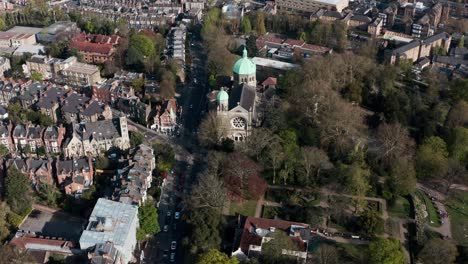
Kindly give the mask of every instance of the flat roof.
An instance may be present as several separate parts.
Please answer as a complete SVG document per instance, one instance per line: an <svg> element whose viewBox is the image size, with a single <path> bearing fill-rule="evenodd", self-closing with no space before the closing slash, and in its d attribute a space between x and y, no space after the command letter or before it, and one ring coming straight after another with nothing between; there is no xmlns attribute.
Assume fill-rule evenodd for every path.
<svg viewBox="0 0 468 264"><path fill-rule="evenodd" d="M6 31L6 32L10 32L26 34L36 34L42 31L44 29L42 28L32 27L16 26L12 28Z"/></svg>
<svg viewBox="0 0 468 264"><path fill-rule="evenodd" d="M134 221L138 221L137 217L138 211L138 206L108 200L104 198L99 198L89 219L88 227L83 232L80 241L80 246L93 245L99 243L103 243L110 241L117 245L122 246L128 238L130 227Z"/></svg>
<svg viewBox="0 0 468 264"><path fill-rule="evenodd" d="M75 63L74 63L69 67L63 70L64 71L70 72L74 72L88 74L92 74L99 70L97 66L89 64L77 62Z"/></svg>
<svg viewBox="0 0 468 264"><path fill-rule="evenodd" d="M317 2L330 5L336 5L340 3L345 1L348 2L348 0L314 0L314 2Z"/></svg>
<svg viewBox="0 0 468 264"><path fill-rule="evenodd" d="M286 62L279 61L275 60L257 57L255 57L251 59L255 64L260 66L274 68L274 69L285 70L295 69L299 68L299 65Z"/></svg>
<svg viewBox="0 0 468 264"><path fill-rule="evenodd" d="M33 209L31 213L28 215L24 221L19 227L20 230L30 231L38 235L54 237L59 237L67 239L73 241L77 241L80 237L81 232L84 228L86 223L85 219L75 217L61 211L52 212L44 210L37 209Z"/></svg>

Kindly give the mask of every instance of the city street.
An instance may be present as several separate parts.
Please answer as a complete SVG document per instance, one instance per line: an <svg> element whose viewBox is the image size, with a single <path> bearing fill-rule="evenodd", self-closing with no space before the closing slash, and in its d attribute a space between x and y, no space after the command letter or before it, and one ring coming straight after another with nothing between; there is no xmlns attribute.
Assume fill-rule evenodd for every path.
<svg viewBox="0 0 468 264"><path fill-rule="evenodd" d="M201 114L205 107L205 95L207 91L205 85L206 81L205 64L204 66L205 56L200 39L195 39L191 42L190 49L190 56L192 56L191 75L187 80L187 83L177 92L181 94L178 104L182 106L182 113L181 117L182 129L181 137L168 137L146 128L133 122L129 122L129 125L136 127L139 131L144 133L147 143L150 144L155 141L162 141L170 143L174 149L176 158L176 162L173 170L168 176L163 187L158 209L161 232L156 235L150 242L148 246L150 249L146 250L145 263L185 263L184 260L185 253L182 248L181 241L183 237L187 235L186 228L183 202L184 196L190 192L191 185L196 175L200 170L200 165L195 164L196 156L200 155L196 147L197 128L202 117ZM171 244L176 241L176 250L171 249ZM174 262L171 261L171 254L175 253ZM176 212L181 214L179 219L175 217Z"/></svg>

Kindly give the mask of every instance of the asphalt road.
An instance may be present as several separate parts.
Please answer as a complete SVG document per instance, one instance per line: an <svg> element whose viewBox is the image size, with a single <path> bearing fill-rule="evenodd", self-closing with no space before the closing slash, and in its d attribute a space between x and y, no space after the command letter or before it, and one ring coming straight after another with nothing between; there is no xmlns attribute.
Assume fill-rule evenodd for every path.
<svg viewBox="0 0 468 264"><path fill-rule="evenodd" d="M205 97L207 90L205 86L207 76L206 76L204 63L206 59L200 39L194 39L190 47L190 52L192 57L191 74L188 79L187 84L178 91L181 95L179 99L179 103L182 107L182 130L181 137L177 138L169 138L166 136L157 134L153 131L129 122L143 132L148 143L157 140L171 143L176 153L176 162L172 172L168 176L162 191L161 199L158 211L161 230L150 242L148 246L150 249L145 257L145 263L187 263L184 259L186 251L181 247L181 239L187 235L187 226L185 223L184 206L183 202L184 196L190 193L191 185L200 169L200 165L196 163L195 156L200 156L199 151L195 144L197 135L196 131L201 120L203 111L206 103ZM171 244L174 240L177 243L176 250L171 250ZM181 216L179 220L174 218L175 212L180 212ZM170 262L171 253L175 253L175 262ZM163 231L165 226L167 226L167 231Z"/></svg>

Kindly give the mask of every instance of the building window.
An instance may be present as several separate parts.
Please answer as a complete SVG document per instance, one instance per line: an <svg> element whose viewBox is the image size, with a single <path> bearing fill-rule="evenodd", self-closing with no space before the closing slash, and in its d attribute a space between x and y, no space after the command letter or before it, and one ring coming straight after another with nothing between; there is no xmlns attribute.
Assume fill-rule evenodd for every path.
<svg viewBox="0 0 468 264"><path fill-rule="evenodd" d="M244 119L240 117L237 117L232 120L232 125L236 128L244 128L246 127L246 123Z"/></svg>

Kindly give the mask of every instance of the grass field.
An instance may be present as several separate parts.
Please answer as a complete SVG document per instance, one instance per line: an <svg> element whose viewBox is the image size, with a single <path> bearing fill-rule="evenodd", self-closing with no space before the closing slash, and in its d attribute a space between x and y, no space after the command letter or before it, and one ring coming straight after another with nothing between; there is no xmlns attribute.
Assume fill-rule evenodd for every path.
<svg viewBox="0 0 468 264"><path fill-rule="evenodd" d="M237 203L231 202L230 208L229 213L230 211L230 215L234 215L237 213L246 216L254 216L255 214L257 201L255 200L246 200L241 203Z"/></svg>
<svg viewBox="0 0 468 264"><path fill-rule="evenodd" d="M449 199L445 203L447 209L449 214L449 218L451 222L452 234L453 238L459 242L463 246L468 247L468 192L464 191L452 190Z"/></svg>
<svg viewBox="0 0 468 264"><path fill-rule="evenodd" d="M399 196L396 200L394 204L388 208L388 213L389 211L390 216L394 217L403 218L407 218L411 217L411 207L410 203L407 198Z"/></svg>
<svg viewBox="0 0 468 264"><path fill-rule="evenodd" d="M417 191L416 194L421 200L422 201L425 203L427 211L429 215L429 217L428 215L429 220L428 224L432 226L437 227L441 226L440 218L434 205L429 197L425 193L421 191Z"/></svg>

